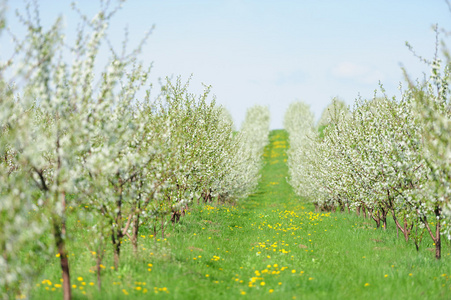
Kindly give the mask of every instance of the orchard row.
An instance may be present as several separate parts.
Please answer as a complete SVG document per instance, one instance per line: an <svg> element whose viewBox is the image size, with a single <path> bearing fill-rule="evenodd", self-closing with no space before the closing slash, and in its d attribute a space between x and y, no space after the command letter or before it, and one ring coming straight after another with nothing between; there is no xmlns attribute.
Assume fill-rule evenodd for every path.
<svg viewBox="0 0 451 300"><path fill-rule="evenodd" d="M83 219L89 226L85 234L90 236L87 248L96 254L98 282L100 288L100 272L106 249L112 249L115 269L119 268L122 242L126 237L132 241L134 251L138 249L140 227L152 228L154 235L164 236L167 225L178 221L193 204L213 201L224 202L244 197L254 190L258 182L264 146L268 143L269 113L268 108L257 106L249 109L241 130L235 132L230 114L213 100L208 86L200 96L190 93L188 83L166 79L155 97L151 97L151 86L148 81L150 69L137 62L140 47L129 53L119 54L112 50L105 68L99 72L99 49L107 43L106 31L115 9L109 11L105 9L91 20L84 17L75 44L67 45L64 39L59 20L47 32L41 27L38 17L23 18L29 34L17 44L17 53L13 59L5 62L0 70L0 253L0 290L2 295L11 296L26 295L32 281L39 273L40 267L32 262L38 258L59 256L61 265L65 300L71 298L71 282L68 256L72 228L66 225L68 219ZM68 55L73 59L73 64L66 64Z"/></svg>
<svg viewBox="0 0 451 300"><path fill-rule="evenodd" d="M424 236L429 235L435 245L435 255L438 260L441 256L442 237L451 242L451 119L449 82L450 74L449 61L444 68L437 56L430 64L432 75L423 82L409 82L408 89L402 90L400 99L387 97L382 87L382 95L369 100L357 99L352 109L348 109L344 103L335 99L325 112L318 126L314 127L313 116L306 104L299 102L291 105L285 117L285 128L289 131L291 148L288 162L290 170L291 183L297 194L313 201L318 210L355 210L369 215L375 222L377 227L387 228L387 218L392 217L397 228L403 234L406 242L412 238L418 250Z"/></svg>

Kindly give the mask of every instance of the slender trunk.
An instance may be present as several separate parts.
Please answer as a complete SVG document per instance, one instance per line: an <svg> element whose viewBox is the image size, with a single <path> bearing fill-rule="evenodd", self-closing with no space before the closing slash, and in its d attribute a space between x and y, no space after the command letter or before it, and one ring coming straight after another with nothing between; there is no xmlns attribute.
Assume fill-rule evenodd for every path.
<svg viewBox="0 0 451 300"><path fill-rule="evenodd" d="M440 259L441 257L441 237L440 233L441 225L440 220L437 220L436 229L436 239L435 243L436 249L435 253L436 255L436 259Z"/></svg>
<svg viewBox="0 0 451 300"><path fill-rule="evenodd" d="M114 255L114 266L117 271L119 265L120 247L120 242L119 242L115 232L115 228L113 226L112 229L112 239Z"/></svg>
<svg viewBox="0 0 451 300"><path fill-rule="evenodd" d="M436 255L436 259L440 259L441 257L441 237L440 233L441 227L441 219L440 221L441 212L438 206L437 205L434 211L436 218L436 227L435 244L436 252L435 250Z"/></svg>
<svg viewBox="0 0 451 300"><path fill-rule="evenodd" d="M139 224L140 212L138 211L135 216L133 223L132 242L134 254L137 255L138 251L137 252L138 246L138 240L139 228Z"/></svg>
<svg viewBox="0 0 451 300"><path fill-rule="evenodd" d="M71 300L71 291L70 276L69 263L68 256L66 248L65 240L67 236L66 233L66 196L64 191L60 192L59 193L58 189L61 185L60 179L60 173L62 166L62 160L58 150L61 148L60 141L60 132L58 127L56 143L56 147L58 155L57 159L56 182L57 189L55 192L55 205L60 201L61 205L61 210L60 214L56 213L53 217L54 236L56 244L60 257L60 263L62 272L63 286L63 300Z"/></svg>
<svg viewBox="0 0 451 300"><path fill-rule="evenodd" d="M403 234L405 238L405 241L408 242L409 234L410 234L410 230L408 229L408 225L405 219L403 227L399 222L394 211L392 211L393 218L397 227ZM399 233L398 236L399 238Z"/></svg>
<svg viewBox="0 0 451 300"><path fill-rule="evenodd" d="M436 259L441 259L441 237L440 233L441 225L441 219L440 221L441 211L440 209L437 205L434 210L436 225L435 233L433 233L426 216L422 217L418 212L420 219L420 220L425 226L435 244L435 255Z"/></svg>
<svg viewBox="0 0 451 300"><path fill-rule="evenodd" d="M135 255L137 255L138 242L139 226L140 217L141 209L141 196L140 194L137 200L137 204L133 209L133 211L135 215L135 217L133 221L132 240L133 250ZM130 214L129 218L133 216L133 214ZM142 187L142 183L141 181L141 185Z"/></svg>
<svg viewBox="0 0 451 300"><path fill-rule="evenodd" d="M384 209L385 208L381 206L380 209L382 213L381 218L383 226L383 229L386 230L387 228L387 217L386 217L388 213L388 210Z"/></svg>
<svg viewBox="0 0 451 300"><path fill-rule="evenodd" d="M119 178L119 188L118 195L119 193L118 199L116 202L116 207L117 211L115 221L115 226L113 226L112 231L112 238L114 250L114 264L115 270L118 270L119 265L120 253L121 242L124 235L123 233L122 222L122 182Z"/></svg>
<svg viewBox="0 0 451 300"><path fill-rule="evenodd" d="M102 259L100 254L99 252L97 258L96 262L96 266L97 280L97 286L99 291L101 291L101 263Z"/></svg>
<svg viewBox="0 0 451 300"><path fill-rule="evenodd" d="M60 194L57 192L55 196L56 198L56 202L58 202L60 196L61 197L62 211L62 216L55 214L52 219L53 219L54 238L58 251L60 258L60 264L62 272L63 286L63 300L71 300L71 295L70 272L69 265L68 256L65 243L66 230L65 213L66 201L64 193Z"/></svg>
<svg viewBox="0 0 451 300"><path fill-rule="evenodd" d="M164 216L161 221L161 232L162 230L161 235L162 239L164 239L164 228L165 230L164 225Z"/></svg>
<svg viewBox="0 0 451 300"><path fill-rule="evenodd" d="M381 219L380 217L380 213L378 210L377 215L373 214L373 210L372 209L368 209L368 213L373 220L375 221L377 228L380 228Z"/></svg>
<svg viewBox="0 0 451 300"><path fill-rule="evenodd" d="M63 298L65 300L71 300L71 290L70 277L69 264L67 252L65 247L65 243L62 232L62 224L56 220L60 218L54 215L53 222L54 236L56 244L60 258L60 263L62 272Z"/></svg>

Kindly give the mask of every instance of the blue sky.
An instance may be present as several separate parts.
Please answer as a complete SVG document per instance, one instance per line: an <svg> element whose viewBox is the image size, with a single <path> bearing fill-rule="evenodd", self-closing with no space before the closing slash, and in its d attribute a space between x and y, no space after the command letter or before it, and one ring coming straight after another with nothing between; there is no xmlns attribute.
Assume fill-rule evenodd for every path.
<svg viewBox="0 0 451 300"><path fill-rule="evenodd" d="M255 104L268 105L271 111L271 128L282 128L284 114L290 102L301 100L311 105L317 119L332 97L338 96L351 105L359 94L365 98L372 97L379 81L383 83L389 95L400 95L396 88L403 79L400 64L404 65L412 76L420 78L426 69L406 48L405 41L409 41L418 53L430 58L434 55L435 35L431 28L434 23L451 31L451 14L444 0L333 0L277 0L128 0L116 17L110 33L110 39L119 44L122 38L123 27L127 25L130 31L130 45L136 45L147 29L155 24L155 28L140 58L147 63L153 62L152 78L155 83L159 77L180 75L186 79L193 73L191 87L194 92L201 92L201 83L210 84L218 102L229 109L238 126L244 118L246 109ZM65 25L69 33L73 32L77 24L74 13L70 9L70 1L38 0L44 21L52 20L61 14L65 15ZM16 32L21 32L14 17L14 9L24 7L23 0L9 0L8 25ZM99 7L98 2L91 0L80 0L79 7L92 16ZM8 49L8 41L4 35L0 47L1 58Z"/></svg>

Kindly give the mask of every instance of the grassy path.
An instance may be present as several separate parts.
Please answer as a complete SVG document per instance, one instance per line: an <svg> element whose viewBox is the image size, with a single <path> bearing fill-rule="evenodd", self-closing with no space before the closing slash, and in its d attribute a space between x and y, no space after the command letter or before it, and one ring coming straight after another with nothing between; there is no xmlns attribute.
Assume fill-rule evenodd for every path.
<svg viewBox="0 0 451 300"><path fill-rule="evenodd" d="M287 173L286 158L287 136L285 130L271 131L270 143L265 150L265 163L257 192L237 206L220 206L210 205L195 207L190 214L172 229L165 239L153 239L150 232L142 232L140 244L142 249L138 258L131 255L122 257L121 268L116 271L110 270L111 258L107 257L103 282L104 289L100 294L90 283L95 281L95 275L89 269L89 253L81 248L72 261L73 270L72 275L77 286L74 293L77 298L98 299L148 299L154 297L165 299L386 299L451 299L451 269L450 248L445 246L444 259L437 263L426 247L433 247L424 242L423 249L417 253L412 245L406 245L402 239L397 239L393 224L389 224L388 232L374 229L372 222L347 214L314 213L311 205L300 202L286 181ZM37 298L48 299L52 286L43 282L35 290ZM42 279L56 282L55 276ZM58 274L58 267L53 265L54 273ZM131 248L123 253L132 253ZM126 241L124 248L130 247ZM60 293L57 288L53 293Z"/></svg>

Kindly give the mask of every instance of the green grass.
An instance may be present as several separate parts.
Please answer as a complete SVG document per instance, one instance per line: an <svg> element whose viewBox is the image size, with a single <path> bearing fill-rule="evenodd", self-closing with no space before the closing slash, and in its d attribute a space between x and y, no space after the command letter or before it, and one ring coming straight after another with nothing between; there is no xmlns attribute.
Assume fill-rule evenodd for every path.
<svg viewBox="0 0 451 300"><path fill-rule="evenodd" d="M144 228L141 234L139 255L134 257L129 241L123 243L120 270L112 270L112 257L109 248L104 261L103 288L100 293L90 282L96 283L95 274L89 271L95 264L92 255L84 246L89 234L83 231L83 224L75 221L75 242L69 246L72 283L78 286L73 289L74 299L147 299L151 298L174 299L444 299L451 299L451 260L449 244L444 245L442 261L435 261L433 252L427 249L433 247L427 236L418 253L412 243L406 244L401 236L397 239L394 224L389 222L387 231L375 230L374 222L346 213L317 213L313 211L313 206L298 199L286 181L287 173L286 159L287 135L285 131L277 130L270 133L271 144L265 148L265 165L261 172L262 176L256 193L234 206L205 205L193 207L187 216L169 230L166 239L155 240L149 237L152 233ZM62 298L61 288L54 286L60 279L59 260L55 257L51 264L42 265L43 275L33 290L32 299Z"/></svg>

